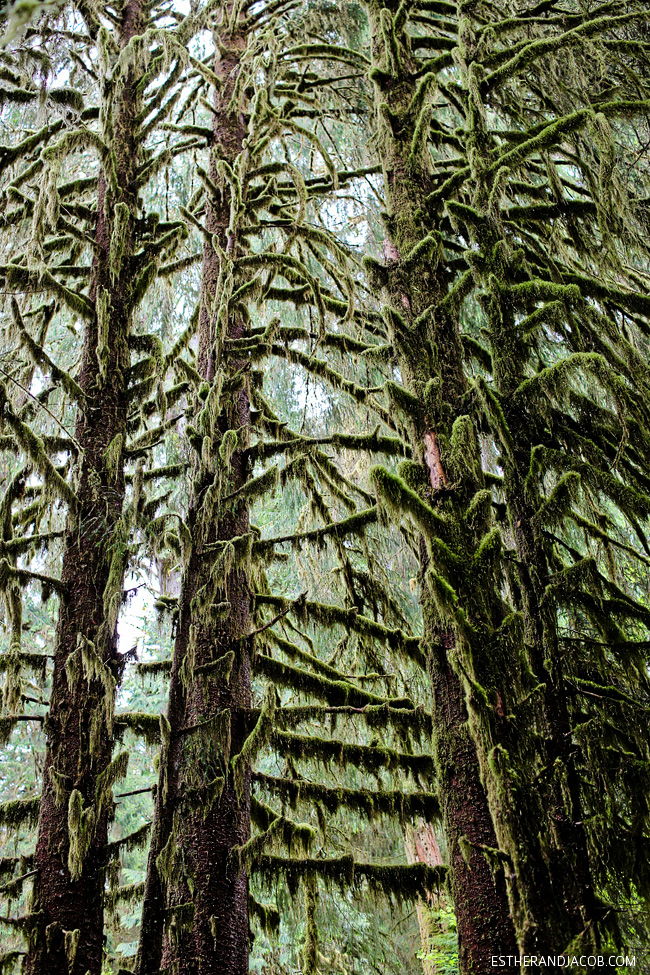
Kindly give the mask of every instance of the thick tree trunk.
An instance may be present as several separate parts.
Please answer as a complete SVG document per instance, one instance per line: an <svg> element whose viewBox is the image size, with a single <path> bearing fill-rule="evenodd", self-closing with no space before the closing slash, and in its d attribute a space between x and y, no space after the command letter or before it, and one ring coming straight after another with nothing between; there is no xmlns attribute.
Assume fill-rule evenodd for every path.
<svg viewBox="0 0 650 975"><path fill-rule="evenodd" d="M47 725L47 749L35 860L34 919L26 968L29 975L99 975L102 965L105 849L113 796L105 789L112 750L112 718L115 690L121 673L117 648L116 621L121 599L126 540L122 520L124 489L122 450L126 435L129 311L130 260L137 203L136 173L139 153L134 133L141 100L133 78L128 79L115 112L115 156L118 186L109 194L105 177L99 179L96 242L90 297L97 309L107 296L108 336L103 347L98 314L87 324L79 382L85 397L76 419L75 436L81 447L77 514L69 516L61 576L66 595L61 599L54 652L53 686ZM130 214L124 231L122 271L111 277L110 247L115 203L125 204ZM142 29L143 7L139 0L130 0L122 10L121 46Z"/></svg>
<svg viewBox="0 0 650 975"><path fill-rule="evenodd" d="M463 560L472 558L463 548L476 542L463 527L463 514L476 487L468 482L450 489L440 444L449 442L453 422L461 413L466 385L463 370L463 353L457 316L440 306L453 281L442 260L410 258L431 228L425 225L429 184L428 149L413 157L417 119L410 107L416 102L420 74L402 25L393 35L398 51L389 50L385 25L392 20L396 5L379 0L368 0L379 146L384 173L388 238L384 245L385 271L374 273L382 287L382 298L397 313L389 317L389 338L399 365L401 384L422 408L400 411L419 471L411 475L417 490L434 507L439 507ZM491 955L516 952L516 941L501 868L493 871L482 850L498 846L486 795L482 785L478 754L469 730L465 694L461 681L462 637L444 620L427 583L428 548L422 538L421 553L424 640L433 694L434 746L444 827L450 853L449 878L458 923L460 971L465 975L481 975L489 970Z"/></svg>
<svg viewBox="0 0 650 975"><path fill-rule="evenodd" d="M122 515L124 488L122 449L126 438L128 349L130 268L137 200L136 173L139 155L134 134L140 101L134 78L127 79L115 112L116 187L109 193L106 178L100 176L97 206L96 255L93 265L90 297L97 310L103 302L108 317L108 335L102 338L99 309L86 329L79 385L86 396L78 411L74 434L82 449L77 514L69 517L61 578L66 592L60 603L54 658L54 675L47 729L47 749L35 861L37 872L34 894L35 923L26 967L30 975L88 975L99 975L102 966L105 847L112 800L110 789L113 705L120 669L116 625L121 600L126 544ZM110 249L116 203L127 205L129 215L124 231L122 268L111 276ZM143 8L139 0L130 0L123 9L119 43L123 46L142 29Z"/></svg>
<svg viewBox="0 0 650 975"><path fill-rule="evenodd" d="M239 780L234 777L229 760L239 753L246 738L245 712L250 708L251 672L249 629L250 596L246 558L236 554L234 563L214 587L215 565L228 559L226 542L234 544L236 553L244 550L249 527L247 502L221 500L241 489L249 475L246 451L249 441L250 411L247 381L238 391L223 395L208 435L211 445L196 468L188 524L192 551L184 568L168 710L169 740L164 744L147 876L137 968L138 975L155 975L161 966L181 975L245 975L249 970L248 875L238 869L232 850L250 839L250 769L245 767ZM237 34L220 38L227 49L214 66L224 85L215 95L214 144L209 173L212 184L223 187L219 198L208 198L204 227L216 238L223 254L236 254L236 241L229 237L230 195L218 172L217 163L223 158L232 165L247 133L243 113L228 111L245 39ZM214 300L222 267L218 253L209 241L204 252L197 369L213 392L245 363L226 359ZM241 338L247 330L242 319L229 318L226 338ZM222 448L234 431L238 441L231 455ZM216 622L210 615L219 603L225 618ZM218 481L218 501L211 500L211 492Z"/></svg>
<svg viewBox="0 0 650 975"><path fill-rule="evenodd" d="M443 824L449 847L450 884L457 921L460 972L481 975L491 970L491 955L518 954L509 908L503 871L494 872L483 850L493 850L496 845L495 833L485 793L481 783L475 745L469 731L467 710L461 682L449 664L449 637L443 638L427 649L434 700L435 751ZM425 608L428 634L435 632L435 623Z"/></svg>

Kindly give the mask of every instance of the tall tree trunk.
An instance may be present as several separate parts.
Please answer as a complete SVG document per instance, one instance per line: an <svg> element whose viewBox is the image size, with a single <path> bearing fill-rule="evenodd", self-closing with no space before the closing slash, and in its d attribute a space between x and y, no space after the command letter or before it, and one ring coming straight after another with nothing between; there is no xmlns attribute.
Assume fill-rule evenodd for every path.
<svg viewBox="0 0 650 975"><path fill-rule="evenodd" d="M99 975L102 966L104 875L108 823L112 810L111 782L124 770L124 762L111 763L113 701L121 670L117 644L116 623L121 600L128 534L122 518L124 483L122 452L126 437L129 350L131 267L137 199L136 172L140 156L135 131L141 104L134 73L130 70L113 111L115 178L100 175L97 202L96 251L92 269L90 298L96 313L86 325L79 384L84 395L75 423L75 436L81 448L77 511L68 518L61 578L66 591L60 602L54 657L53 685L47 728L47 748L35 860L36 876L33 907L35 918L25 970L32 975ZM139 0L129 0L122 9L118 40L122 49L143 29L145 5ZM121 210L121 265L111 260L111 242L116 226L116 206Z"/></svg>
<svg viewBox="0 0 650 975"><path fill-rule="evenodd" d="M244 337L248 324L240 317L228 317L224 335L216 297L224 281L224 262L237 254L237 241L229 232L231 213L230 193L218 164L223 160L232 166L248 131L242 111L230 107L246 39L241 34L221 34L221 54L213 68L224 84L214 95L213 145L208 176L218 193L207 197L205 228L213 237L204 247L197 369L205 382L196 408L203 410L197 424L203 439L202 457L195 466L167 718L163 728L163 747L136 970L139 975L154 975L161 966L182 975L245 975L249 968L248 875L238 868L232 851L250 839L250 766L245 762L237 775L230 765L247 738L245 714L250 705L251 679L248 564L250 535L247 501L226 500L244 486L249 474L246 450L249 443L250 413L248 383L243 362L226 358L224 340Z"/></svg>
<svg viewBox="0 0 650 975"><path fill-rule="evenodd" d="M416 248L428 234L424 219L430 190L427 142L415 155L417 116L411 109L416 104L420 73L404 31L406 19L393 26L400 13L394 13L394 4L373 0L367 4L372 38L372 56L378 135L384 173L388 239L384 245L385 267L369 264L368 270L390 311L386 317L390 341L395 353L408 403L396 401L416 462L406 473L410 487L443 513L456 546L474 545L474 538L462 528L463 514L476 487L473 483L457 484L452 494L441 443L449 443L453 422L462 412L462 397L466 390L458 319L440 306L452 282L441 260L439 264L432 236L430 249L415 259ZM445 622L437 595L427 577L429 558L424 537L420 543L425 650L433 694L434 746L444 827L450 853L449 878L458 924L460 971L477 975L489 970L492 955L517 952L502 868L493 871L483 852L497 845L486 794L482 786L478 755L468 727L468 713L461 678L460 636ZM381 479L375 481L381 501Z"/></svg>
<svg viewBox="0 0 650 975"><path fill-rule="evenodd" d="M469 730L464 691L450 663L449 635L445 634L432 648L428 657L434 700L435 753L444 831L449 843L449 859L452 894L457 922L460 971L479 975L490 970L492 955L518 953L513 925L509 912L505 881L502 869L494 873L484 851L496 847L495 831L481 780L475 745ZM436 624L425 608L426 634L436 633Z"/></svg>
<svg viewBox="0 0 650 975"><path fill-rule="evenodd" d="M576 766L576 749L566 699L562 657L557 639L558 604L554 600L539 511L530 501L532 493L528 484L534 464L534 450L549 437L546 421L530 414L517 393L530 374L525 358L527 348L518 321L531 312L530 304L517 298L516 287L521 288L522 272L495 202L497 178L486 173L493 161L494 148L483 107L476 104L471 79L482 58L478 38L482 27L468 17L463 26L463 46L458 62L468 92L467 143L473 147L472 232L468 236L476 246L477 262L473 273L484 289L482 300L490 342L494 386L510 441L509 449L502 449L503 490L517 554L518 604L524 624L514 647L504 638L501 652L487 651L478 662L473 674L481 688L489 688L496 707L489 709L473 708L471 727L480 749L484 777L500 848L509 861L509 900L522 954L546 954L569 950L574 943L594 949L599 945L598 922L608 912L595 896ZM530 699L527 720L521 706ZM489 254L501 257L491 265Z"/></svg>

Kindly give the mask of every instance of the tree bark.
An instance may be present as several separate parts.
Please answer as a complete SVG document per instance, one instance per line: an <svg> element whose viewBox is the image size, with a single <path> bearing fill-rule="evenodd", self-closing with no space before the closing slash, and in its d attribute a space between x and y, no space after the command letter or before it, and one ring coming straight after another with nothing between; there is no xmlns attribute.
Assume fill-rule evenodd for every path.
<svg viewBox="0 0 650 975"><path fill-rule="evenodd" d="M426 152L412 156L417 120L410 108L415 102L420 75L402 24L391 36L398 49L389 50L388 34L396 6L379 0L367 2L372 40L372 57L378 137L382 161L387 214L384 270L376 274L384 302L397 313L387 318L389 338L399 367L401 384L423 409L399 409L419 470L411 476L418 493L448 521L455 546L467 557L463 547L476 541L463 528L463 514L476 487L472 484L448 486L450 480L440 443L448 443L454 420L463 413L462 399L466 389L459 321L440 305L453 281L443 263L432 258L405 261L428 234L424 219L428 209L429 171ZM483 785L476 746L469 730L464 688L460 678L462 663L462 639L442 616L427 580L428 555L425 540L421 537L420 550L424 634L423 647L427 658L433 698L434 748L444 828L450 853L449 879L458 925L460 971L465 975L482 975L490 969L492 955L517 952L502 868L493 871L482 850L498 846Z"/></svg>
<svg viewBox="0 0 650 975"><path fill-rule="evenodd" d="M435 751L443 824L449 845L450 883L457 922L460 971L479 975L490 970L492 955L519 954L510 916L503 870L493 871L484 851L493 850L496 845L495 831L481 780L475 745L469 731L464 691L449 661L449 636L445 634L429 652L428 658L434 701ZM435 623L429 617L427 633L435 632Z"/></svg>
<svg viewBox="0 0 650 975"><path fill-rule="evenodd" d="M60 602L54 654L53 686L47 723L47 748L35 859L34 920L26 966L29 975L100 975L102 964L105 849L113 798L103 790L112 754L112 715L115 692L121 673L115 625L121 600L126 544L122 515L124 484L122 449L126 436L129 353L131 260L137 201L136 170L141 157L135 133L141 101L133 71L129 72L114 112L114 152L117 180L111 190L106 175L99 176L95 249L89 297L97 312L86 327L79 383L84 395L75 423L75 436L81 447L77 513L68 515L61 579L66 591ZM129 0L122 9L118 40L122 48L144 28L144 6L140 0ZM110 247L117 203L128 207L120 273L111 275ZM99 322L99 304L108 300L108 338L102 350ZM80 826L70 828L80 803L82 807Z"/></svg>
<svg viewBox="0 0 650 975"><path fill-rule="evenodd" d="M407 824L404 828L404 842L407 861L410 864L422 862L432 867L442 865L443 859L431 824L422 824L416 828ZM431 951L432 939L436 933L435 926L431 918L431 912L440 901L440 893L429 891L426 904L421 898L416 902L416 910L420 932L423 956L422 963L424 975L438 975L438 967L435 962L427 957Z"/></svg>
<svg viewBox="0 0 650 975"><path fill-rule="evenodd" d="M245 715L251 704L250 615L250 596L247 565L234 563L214 590L213 575L222 543L243 541L250 531L247 502L222 502L224 496L235 494L249 477L246 449L249 443L250 409L247 379L239 390L224 396L208 434L210 449L195 466L188 525L191 551L184 567L167 715L169 738L163 749L147 874L136 975L154 975L162 967L183 975L245 975L249 969L248 875L238 868L232 853L250 838L250 768L246 767L236 783L230 763L247 738ZM223 82L214 99L213 144L208 175L221 194L207 199L205 228L213 237L204 247L197 369L212 391L244 367L244 362L225 358L223 337L214 305L223 260L211 242L216 238L222 255L236 256L237 242L229 234L230 196L216 165L223 158L232 166L248 130L242 111L229 108L246 39L237 33L220 37L222 51L213 68ZM209 591L212 606L229 603L226 619L216 622L210 619L210 606L197 606ZM244 337L248 327L241 317L229 317L225 337L233 339ZM226 442L227 430L237 434L237 445L229 458L218 448ZM230 653L233 665L229 668L207 668ZM209 492L219 480L216 508Z"/></svg>

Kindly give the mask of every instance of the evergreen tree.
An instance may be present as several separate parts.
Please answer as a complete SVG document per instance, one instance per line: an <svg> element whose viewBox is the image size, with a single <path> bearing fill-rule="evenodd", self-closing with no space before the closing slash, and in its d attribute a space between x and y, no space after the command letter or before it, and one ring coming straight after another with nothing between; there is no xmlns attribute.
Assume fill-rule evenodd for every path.
<svg viewBox="0 0 650 975"><path fill-rule="evenodd" d="M462 526L477 485L460 468L467 460L459 454L457 462L441 455L440 438L443 432L442 403L447 409L447 420L460 416L467 389L458 319L444 303L450 284L439 268L441 237L433 232L423 235L428 195L432 188L428 128L432 123L429 103L431 78L422 78L421 62L411 49L406 8L393 9L391 4L371 4L368 8L372 37L372 64L370 75L374 85L378 148L383 165L387 236L383 247L386 265L365 262L372 281L382 287L387 338L399 369L401 385L387 383L387 393L404 419L404 434L412 446L413 460L403 461L401 469L405 491L421 489L433 497L454 481L454 520ZM450 883L457 916L461 971L486 971L496 950L514 954L515 943L502 870L494 874L483 851L497 847L495 833L483 788L475 746L469 733L465 694L455 662L459 634L438 609L441 593L431 572L430 531L425 531L419 540L424 624L423 648L432 685L436 766L451 868ZM399 513L407 496L394 491L395 480L382 469L374 470L374 481L384 508L393 500ZM457 540L471 550L476 544L470 525Z"/></svg>
<svg viewBox="0 0 650 975"><path fill-rule="evenodd" d="M302 895L305 973L344 964L325 957L318 939L324 889L380 891L400 902L433 891L447 872L457 915L461 972L482 972L496 953L553 953L646 938L642 909L647 899L647 512L647 172L639 158L647 122L647 48L643 4L589 5L557 0L532 5L373 0L341 9L328 3L214 3L187 15L129 0L121 8L86 6L28 28L0 54L13 137L0 150L5 251L2 286L12 292L10 340L20 348L16 367L3 360L2 588L10 632L1 731L5 738L44 716L24 679L30 668L46 675L48 655L23 644L24 612L36 584L59 597L43 793L0 805L0 824L19 829L40 818L35 858L7 860L8 897L33 880L34 900L26 916L3 919L29 935L28 971L101 971L105 882L111 906L144 900L136 971L248 972L250 919L268 931L279 923L277 906L258 902L264 887ZM141 664L141 674L171 673L167 713L112 711L129 654L119 653L116 634L127 566L176 565L181 595L160 592L159 606L172 611L173 657ZM126 773L127 753L113 748L125 728L161 746L146 882L119 885L121 852L147 840L148 823L109 844L114 782ZM450 867L360 858L332 825L360 820L406 825L441 820ZM366 205L383 175L382 259L366 258L367 294L345 221L352 195ZM380 572L394 552L393 520L418 561L423 632ZM190 291L201 264L199 304L179 327L144 325L135 315L160 278L176 296ZM190 153L198 189L160 218L154 196L174 178L171 161ZM42 83L62 55L76 64L65 86ZM62 336L66 327L82 338L80 360ZM360 145L371 108L372 158ZM278 392L293 383L303 416ZM213 30L213 47L191 41L203 26ZM307 416L311 390L320 402L317 423ZM430 714L419 706L425 673Z"/></svg>
<svg viewBox="0 0 650 975"><path fill-rule="evenodd" d="M316 439L298 435L276 416L262 392L263 374L249 366L274 354L326 378L332 366L299 349L316 339L335 349L345 349L352 338L325 328L328 308L345 319L353 314L346 250L325 231L306 221L310 200L336 187L338 176L313 127L296 120L311 117L319 78L306 70L299 77L295 64L312 54L342 53L330 45L292 46L290 25L281 25L272 4L251 15L236 7L223 9L216 23L215 91L211 164L203 179L206 203L197 203L205 239L193 424L186 430L194 452L192 499L184 533L186 550L167 716L162 725L163 747L137 971L154 972L162 964L188 971L248 971L248 869L284 875L292 887L303 877L310 947L305 947L305 970L314 970L317 962L314 921L317 876L353 881L355 862L347 857L323 861L268 857L264 852L273 843L289 850L310 844L314 830L250 796L251 765L268 743L291 763L341 752L349 762L372 768L388 758L385 751L273 730L274 725L321 719L333 709L315 705L284 716L278 689L288 687L335 705L383 705L382 696L360 691L337 670L278 634L273 625L292 612L299 622L333 626L342 624L387 639L387 629L357 615L366 601L341 539L375 518L372 511L335 523L322 487L357 512L347 484ZM351 609L273 596L263 564L273 560L276 544L323 542L333 538ZM322 528L258 542L249 522L249 507L279 481L285 486L297 478L322 523ZM359 799L316 782L299 783L257 774L254 779L284 803L309 802L331 808L359 806ZM300 328L282 328L277 317L263 328L250 329L254 304L264 298L312 305L321 322L316 336ZM293 162L285 142L283 158L267 162L268 152L292 133L298 133L331 171L325 179L304 179L304 152ZM411 892L405 886L406 871L361 865L358 878L383 876L386 888L410 897L441 872L417 864ZM396 439L337 436L322 442L385 451L403 448ZM250 710L251 670L267 680L263 707ZM379 795L359 807L387 814L400 805ZM282 471L274 466L251 478L252 465L285 454ZM301 663L300 668L272 660L272 648ZM260 54L270 49L275 54L262 81ZM419 800L408 796L401 814L411 815ZM396 752L389 760L396 769L402 760ZM422 809L431 808L432 796L422 799ZM259 832L251 839L251 816ZM415 766L428 767L425 756Z"/></svg>
<svg viewBox="0 0 650 975"><path fill-rule="evenodd" d="M558 952L615 938L621 896L646 897L646 855L632 864L623 851L629 842L645 847L647 807L624 770L627 760L606 758L614 734L643 780L648 749L635 717L646 698L645 664L633 663L622 648L638 647L646 611L633 592L617 583L611 556L612 546L645 563L643 462L645 311L638 261L645 261L643 170L628 191L624 177L635 140L629 121L646 113L647 50L641 32L643 9L629 4L609 8L424 3L412 8L388 4L375 14L378 139L386 162L387 234L401 245L367 267L375 287L384 289L390 349L401 369L394 400L419 451L398 477L381 468L374 474L378 495L387 511L399 513L423 533L422 567L425 637L461 681L498 844L484 853L505 873L512 916L521 952ZM623 693L631 711L624 731L603 702ZM590 735L609 741L596 759ZM418 304L403 282L417 281ZM453 629L455 639L440 641L440 630ZM494 952L503 936L494 929Z"/></svg>
<svg viewBox="0 0 650 975"><path fill-rule="evenodd" d="M79 86L45 90L46 102L61 108L60 116L3 150L5 226L16 230L26 249L14 246L11 261L1 269L7 291L43 293L52 300L33 304L24 316L16 298L11 301L12 337L42 375L47 385L37 400L11 375L13 389L2 386L2 427L22 452L25 461L4 497L4 536L10 542L16 527L21 541L4 564L3 586L12 632L4 699L10 722L21 699L21 587L36 579L60 597L47 728L48 744L40 805L32 911L22 921L29 940L28 972L100 972L102 965L104 891L108 825L112 810L112 786L125 774L128 752L112 758L114 701L125 661L117 648L116 628L131 530L137 518L137 504L126 504L125 461L129 431L129 406L160 364L156 341L134 334L135 314L163 259L186 233L182 222L158 230L156 220L144 221L141 193L171 153L152 153L144 145L150 114L177 80L187 57L184 46L194 26L193 17L168 36L155 25L162 13L134 0L115 13L82 4L59 23L44 22L37 33L30 28L16 54L5 51L6 100L15 103L39 102L38 72L47 74L52 62L32 44L36 37L51 45L73 43L75 65L100 101L86 107ZM36 556L53 533L37 533L59 500L67 506L60 576L49 578L17 565L20 554ZM80 323L81 359L70 373L60 366L47 348L48 327L57 313ZM45 411L66 435L43 439L38 432L41 411ZM46 404L74 404L73 435ZM40 478L35 502L23 512L16 511L31 476ZM70 179L80 152L92 152L91 175ZM33 810L20 806L3 812L17 824ZM165 71L165 80L148 100L143 91ZM93 47L98 50L96 73L83 58ZM21 61L34 68L34 80L25 81ZM62 466L51 459L62 453L68 458ZM27 322L37 324L36 339ZM146 356L131 363L138 351Z"/></svg>

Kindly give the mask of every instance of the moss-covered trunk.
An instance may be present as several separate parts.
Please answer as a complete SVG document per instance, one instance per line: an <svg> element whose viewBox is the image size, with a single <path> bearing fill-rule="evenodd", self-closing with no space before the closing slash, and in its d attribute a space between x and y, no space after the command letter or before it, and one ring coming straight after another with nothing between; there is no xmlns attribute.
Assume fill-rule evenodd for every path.
<svg viewBox="0 0 650 975"><path fill-rule="evenodd" d="M499 445L508 523L515 545L516 559L508 577L516 610L500 620L493 596L491 622L498 625L486 653L473 655L472 667L477 689L471 715L472 732L477 744L501 854L508 864L508 893L520 949L523 954L544 954L599 946L598 923L607 913L595 896L575 759L577 751L567 705L562 656L558 643L558 610L541 527L545 516L540 500L532 504L536 449L551 438L541 401L540 416L524 407L519 391L534 369L541 373L541 361L527 362L528 341L522 333L521 323L540 299L540 283L529 266L522 272L522 251L515 251L496 202L500 197L498 176L492 172L494 147L487 112L473 81L481 72L480 26L468 18L464 22L456 61L467 93L465 136L472 179L472 230L465 232L475 248L474 280L484 289L479 298L487 323L494 387L482 386L485 409Z"/></svg>
<svg viewBox="0 0 650 975"><path fill-rule="evenodd" d="M405 30L407 15L403 6L375 1L368 5L372 39L372 65L378 133L378 146L384 169L385 221L388 238L384 244L384 263L367 262L370 280L381 293L388 335L399 368L400 386L388 384L388 390L413 450L414 461L401 465L402 480L376 473L379 501L407 519L409 514L406 491L423 502L447 543L471 562L476 532L466 526L464 515L477 485L450 461L450 446L463 423L463 397L466 391L457 309L444 300L454 280L445 264L439 237L427 224L427 195L432 189L429 180L426 91ZM445 611L441 580L431 563L431 546L437 543L427 529L420 542L424 640L433 697L434 747L443 820L450 856L449 877L458 923L460 971L477 975L489 970L491 955L515 952L516 944L501 867L493 870L483 851L496 847L495 833L482 783L475 744L470 734L464 688L461 681L461 635L450 614ZM468 436L463 464L471 471L475 439ZM471 591L476 583L464 573L466 587ZM423 521L416 512L412 519L420 529Z"/></svg>
<svg viewBox="0 0 650 975"><path fill-rule="evenodd" d="M438 784L444 829L449 843L449 866L459 940L459 970L477 975L490 971L492 955L516 953L516 942L509 912L503 870L494 871L485 853L494 849L496 842L493 823L480 776L475 744L469 731L464 693L459 678L452 668L453 646L447 645L450 637L446 634L432 646L428 659L432 686L436 742L435 749ZM425 620L427 639L436 633L436 624L425 607Z"/></svg>
<svg viewBox="0 0 650 975"><path fill-rule="evenodd" d="M525 757L528 735L521 730L516 738L505 733L500 743L503 760L492 765L496 806L502 811L500 843L513 862L510 898L519 933L521 950L529 954L567 950L574 942L596 948L598 923L608 913L594 892L576 764L576 747L569 713L562 652L558 642L557 605L552 596L552 579L536 507L526 498L525 482L532 465L532 452L540 437L537 420L531 421L511 400L513 392L526 378L518 356L512 355L507 335L514 322L510 305L500 309L498 321L490 320L497 385L513 445L509 456L503 458L504 488L510 526L517 553L517 578L522 610L528 668L535 688L536 726L543 729L537 757L541 769L522 803L519 794L516 753ZM507 270L500 284L506 294L508 289ZM507 686L503 686L503 701L507 701Z"/></svg>
<svg viewBox="0 0 650 975"><path fill-rule="evenodd" d="M249 558L250 546L248 503L234 496L247 482L250 415L248 380L244 363L227 357L226 341L244 337L248 327L242 316L222 311L229 262L237 253L236 233L232 233L230 189L223 177L222 160L232 167L248 132L243 112L231 104L246 39L240 34L223 32L219 39L222 49L214 68L223 84L214 97L214 139L208 176L212 188L206 202L205 229L212 235L204 250L197 368L203 381L197 400L196 436L202 438L201 458L195 463L167 720L163 722L163 751L146 885L137 969L138 975L153 975L162 966L181 975L242 975L249 970L248 875L238 869L232 851L250 838L250 769L244 764L235 775L230 760L239 753L246 738L246 715L251 695Z"/></svg>
<svg viewBox="0 0 650 975"><path fill-rule="evenodd" d="M26 968L30 975L99 975L102 968L104 876L108 821L112 811L111 783L125 770L122 760L111 763L114 696L121 672L116 630L127 547L127 534L123 520L124 481L122 451L126 436L129 353L127 341L132 317L130 303L134 225L137 207L136 173L140 155L135 133L141 100L130 70L113 111L113 172L99 177L95 245L90 294L94 315L86 321L79 385L84 397L78 411L74 434L81 448L76 512L69 514L61 577L65 592L61 599L54 652L53 686L47 725L47 748L35 860L34 923ZM122 8L118 38L121 49L142 30L144 4L131 0ZM120 234L120 247L111 249L114 233ZM115 251L121 251L121 260L116 264Z"/></svg>

